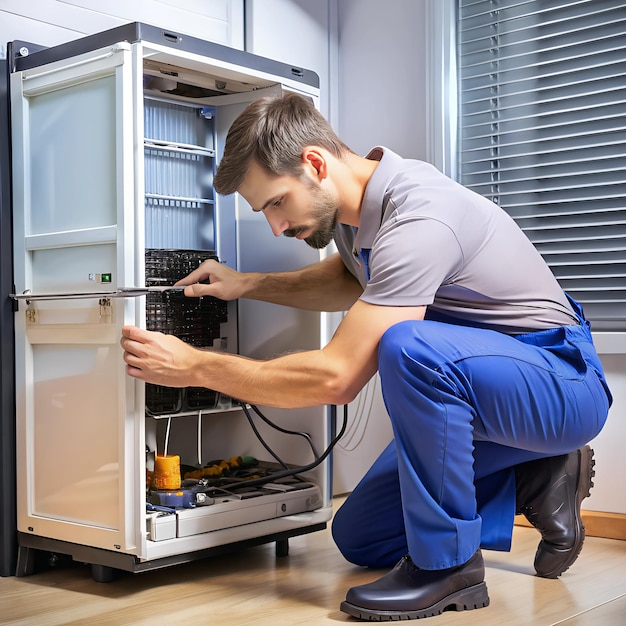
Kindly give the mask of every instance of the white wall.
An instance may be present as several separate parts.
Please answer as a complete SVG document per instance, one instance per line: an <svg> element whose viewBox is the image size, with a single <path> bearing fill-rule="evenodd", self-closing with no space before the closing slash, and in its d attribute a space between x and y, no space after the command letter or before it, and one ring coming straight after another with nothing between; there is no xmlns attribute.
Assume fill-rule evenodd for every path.
<svg viewBox="0 0 626 626"><path fill-rule="evenodd" d="M244 37L243 0L212 0L208 2L201 0L108 0L104 2L97 0L0 0L0 56L5 56L5 46L8 41L21 40L45 46L55 45L134 21L139 21L196 37L243 49Z"/></svg>
<svg viewBox="0 0 626 626"><path fill-rule="evenodd" d="M335 101L335 89L331 82L334 78L333 66L335 62L336 48L335 38L336 0L245 0L246 29L245 48L249 52L316 72L320 79L320 111L333 124Z"/></svg>
<svg viewBox="0 0 626 626"><path fill-rule="evenodd" d="M422 0L395 0L384 2L377 0L338 0L338 96L339 108L338 131L344 141L357 153L364 154L374 145L384 145L406 157L424 159L426 155L427 120L426 115L426 3Z"/></svg>
<svg viewBox="0 0 626 626"><path fill-rule="evenodd" d="M595 486L589 499L584 501L583 505L585 509L626 514L626 420L624 416L626 409L626 354L601 354L600 355L614 399L606 425L598 437L590 443L595 452L596 464Z"/></svg>

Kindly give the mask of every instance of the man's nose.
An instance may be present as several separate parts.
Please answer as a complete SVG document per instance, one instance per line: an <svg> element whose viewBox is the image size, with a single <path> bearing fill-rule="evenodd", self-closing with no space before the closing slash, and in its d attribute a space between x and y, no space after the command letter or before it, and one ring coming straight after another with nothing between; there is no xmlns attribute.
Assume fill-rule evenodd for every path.
<svg viewBox="0 0 626 626"><path fill-rule="evenodd" d="M289 224L287 220L285 220L280 217L276 215L270 215L266 210L265 215L267 220L274 235L277 237L283 234L283 232L289 228Z"/></svg>

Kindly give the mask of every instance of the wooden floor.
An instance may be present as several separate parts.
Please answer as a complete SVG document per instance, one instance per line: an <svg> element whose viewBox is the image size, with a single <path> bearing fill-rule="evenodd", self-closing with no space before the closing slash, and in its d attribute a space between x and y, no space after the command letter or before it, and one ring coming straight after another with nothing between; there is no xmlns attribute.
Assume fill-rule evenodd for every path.
<svg viewBox="0 0 626 626"><path fill-rule="evenodd" d="M289 557L276 558L273 544L254 547L229 556L222 556L142 574L120 573L112 583L96 583L91 577L90 568L81 564L64 563L59 567L21 578L0 578L0 624L15 626L89 625L114 626L144 625L149 626L286 626L360 623L339 611L339 605L349 587L376 579L383 573L351 566L340 556L327 530L291 539ZM484 552L491 603L489 607L472 611L450 612L419 622L435 626L460 625L503 626L548 625L585 626L626 625L626 541L588 538L576 564L557 581L535 577L532 563L539 535L533 528L515 527L512 553Z"/></svg>

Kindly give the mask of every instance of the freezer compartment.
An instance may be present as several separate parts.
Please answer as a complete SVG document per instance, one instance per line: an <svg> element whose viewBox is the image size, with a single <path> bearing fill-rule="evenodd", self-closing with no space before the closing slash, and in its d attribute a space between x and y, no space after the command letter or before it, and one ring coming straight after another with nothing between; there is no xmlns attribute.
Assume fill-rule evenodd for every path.
<svg viewBox="0 0 626 626"><path fill-rule="evenodd" d="M172 102L167 92L157 99L144 93L144 159L145 181L145 239L147 248L186 248L202 250L216 250L215 198L212 185L215 166L215 149L214 108L188 103Z"/></svg>

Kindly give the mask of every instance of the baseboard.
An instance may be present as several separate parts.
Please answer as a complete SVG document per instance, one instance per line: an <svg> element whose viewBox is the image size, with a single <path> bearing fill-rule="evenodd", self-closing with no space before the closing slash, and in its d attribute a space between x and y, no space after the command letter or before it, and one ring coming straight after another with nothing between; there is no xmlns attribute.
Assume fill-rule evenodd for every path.
<svg viewBox="0 0 626 626"><path fill-rule="evenodd" d="M587 536L598 537L613 539L626 540L626 514L622 514L583 510L581 513ZM531 526L523 515L518 515L515 519L515 524L521 526Z"/></svg>

